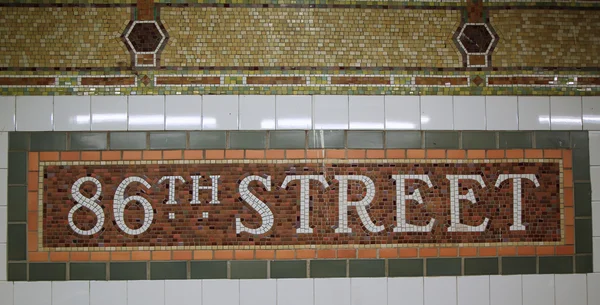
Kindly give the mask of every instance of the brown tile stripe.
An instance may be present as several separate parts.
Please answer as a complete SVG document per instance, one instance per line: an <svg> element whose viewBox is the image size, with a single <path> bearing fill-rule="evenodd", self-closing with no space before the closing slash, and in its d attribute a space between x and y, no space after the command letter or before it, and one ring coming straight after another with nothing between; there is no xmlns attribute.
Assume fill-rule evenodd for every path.
<svg viewBox="0 0 600 305"><path fill-rule="evenodd" d="M220 84L220 77L182 77L160 76L156 76L156 84L159 85L197 85L216 84Z"/></svg>
<svg viewBox="0 0 600 305"><path fill-rule="evenodd" d="M478 23L483 22L483 1L481 0L467 0L467 4L468 22L473 23Z"/></svg>
<svg viewBox="0 0 600 305"><path fill-rule="evenodd" d="M53 77L0 77L0 85L17 86L21 85L26 86L36 86L42 85L44 86L55 85L56 79Z"/></svg>
<svg viewBox="0 0 600 305"><path fill-rule="evenodd" d="M342 76L338 77L331 77L331 84L344 84L348 85L357 84L370 84L389 85L390 83L390 78L388 77L345 77Z"/></svg>
<svg viewBox="0 0 600 305"><path fill-rule="evenodd" d="M137 54L136 56L136 60L138 65L153 65L154 63L154 54Z"/></svg>
<svg viewBox="0 0 600 305"><path fill-rule="evenodd" d="M119 85L135 85L135 76L131 76L127 77L81 77L81 85L88 86L96 86Z"/></svg>
<svg viewBox="0 0 600 305"><path fill-rule="evenodd" d="M504 76L489 76L488 79L488 84L491 85L547 85L554 81L554 77L545 77L529 76L531 77L525 76L514 77Z"/></svg>
<svg viewBox="0 0 600 305"><path fill-rule="evenodd" d="M137 20L154 20L154 0L137 0Z"/></svg>
<svg viewBox="0 0 600 305"><path fill-rule="evenodd" d="M468 77L415 77L415 85L427 85L438 86L455 85L453 86L460 85L468 85Z"/></svg>
<svg viewBox="0 0 600 305"><path fill-rule="evenodd" d="M268 84L272 85L275 84L306 84L306 81L304 77L269 77L257 76L255 77L247 77L246 82L248 84Z"/></svg>
<svg viewBox="0 0 600 305"><path fill-rule="evenodd" d="M484 65L486 64L486 60L485 55L469 55L469 61L470 65Z"/></svg>
<svg viewBox="0 0 600 305"><path fill-rule="evenodd" d="M600 85L600 77L578 77L577 80L577 84L580 85Z"/></svg>

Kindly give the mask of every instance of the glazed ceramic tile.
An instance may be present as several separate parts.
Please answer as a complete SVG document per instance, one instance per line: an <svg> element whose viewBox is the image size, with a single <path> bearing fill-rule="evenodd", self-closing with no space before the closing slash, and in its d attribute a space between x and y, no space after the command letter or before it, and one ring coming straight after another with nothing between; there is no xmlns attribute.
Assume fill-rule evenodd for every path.
<svg viewBox="0 0 600 305"><path fill-rule="evenodd" d="M90 281L90 305L103 305L107 304L116 305L127 305L127 281Z"/></svg>
<svg viewBox="0 0 600 305"><path fill-rule="evenodd" d="M555 301L554 296L554 274L539 274L534 275L522 275L523 287L523 305L529 304L533 305L554 304Z"/></svg>
<svg viewBox="0 0 600 305"><path fill-rule="evenodd" d="M454 107L453 111L454 117L454 130L486 130L486 125L485 96L454 96L453 99Z"/></svg>
<svg viewBox="0 0 600 305"><path fill-rule="evenodd" d="M584 305L588 304L587 293L587 278L586 274L554 274L555 290L555 305Z"/></svg>
<svg viewBox="0 0 600 305"><path fill-rule="evenodd" d="M454 126L453 117L453 102L451 96L421 96L420 100L421 108L421 128L424 130L452 130Z"/></svg>
<svg viewBox="0 0 600 305"><path fill-rule="evenodd" d="M552 130L582 130L582 101L581 97L566 97L550 96L550 122Z"/></svg>
<svg viewBox="0 0 600 305"><path fill-rule="evenodd" d="M314 129L348 129L348 96L336 95L317 95L313 97L313 110L314 114L313 119L313 125Z"/></svg>
<svg viewBox="0 0 600 305"><path fill-rule="evenodd" d="M417 96L385 96L385 130L419 130L421 126L420 107L420 98Z"/></svg>
<svg viewBox="0 0 600 305"><path fill-rule="evenodd" d="M388 287L386 278L351 278L351 304L359 305L364 304L385 304L387 301L387 291Z"/></svg>
<svg viewBox="0 0 600 305"><path fill-rule="evenodd" d="M423 301L424 277L389 277L388 280L388 285L387 289L388 293L388 304L398 304L402 302L406 302L406 304L423 304L424 300Z"/></svg>
<svg viewBox="0 0 600 305"><path fill-rule="evenodd" d="M90 120L91 104L90 96L54 96L54 131L83 131L90 130Z"/></svg>
<svg viewBox="0 0 600 305"><path fill-rule="evenodd" d="M202 130L202 96L182 95L167 95L165 99L165 109L166 121L165 130Z"/></svg>
<svg viewBox="0 0 600 305"><path fill-rule="evenodd" d="M313 304L314 284L314 279L277 279L277 304L283 304L296 305Z"/></svg>
<svg viewBox="0 0 600 305"><path fill-rule="evenodd" d="M424 277L424 305L457 305L457 298L456 277Z"/></svg>
<svg viewBox="0 0 600 305"><path fill-rule="evenodd" d="M15 104L16 96L0 96L0 132L5 131L15 131Z"/></svg>
<svg viewBox="0 0 600 305"><path fill-rule="evenodd" d="M51 131L53 127L53 96L18 96L16 102L16 131Z"/></svg>
<svg viewBox="0 0 600 305"><path fill-rule="evenodd" d="M518 97L519 121L519 130L550 130L550 112L549 97L520 96Z"/></svg>
<svg viewBox="0 0 600 305"><path fill-rule="evenodd" d="M458 305L489 305L490 301L489 276L463 276L457 278Z"/></svg>
<svg viewBox="0 0 600 305"><path fill-rule="evenodd" d="M600 130L600 96L591 96L587 97L582 97L583 128L585 130Z"/></svg>
<svg viewBox="0 0 600 305"><path fill-rule="evenodd" d="M237 95L204 95L202 101L202 107L203 111L202 118L203 130L238 130L238 112L239 103Z"/></svg>
<svg viewBox="0 0 600 305"><path fill-rule="evenodd" d="M304 130L312 129L312 96L308 95L278 95L276 98L276 129L285 130L297 129Z"/></svg>
<svg viewBox="0 0 600 305"><path fill-rule="evenodd" d="M165 126L165 96L129 96L128 105L128 130L164 130Z"/></svg>
<svg viewBox="0 0 600 305"><path fill-rule="evenodd" d="M384 100L384 96L349 96L349 128L357 130L376 129L384 129L384 112L385 114Z"/></svg>
<svg viewBox="0 0 600 305"><path fill-rule="evenodd" d="M89 305L89 282L85 281L57 281L52 283L52 304L77 305Z"/></svg>
<svg viewBox="0 0 600 305"><path fill-rule="evenodd" d="M262 279L258 280L240 280L240 305L277 305L277 281L273 279L267 279L269 280Z"/></svg>
<svg viewBox="0 0 600 305"><path fill-rule="evenodd" d="M207 305L239 304L240 291L239 284L239 280L203 280L202 285L202 305Z"/></svg>
<svg viewBox="0 0 600 305"><path fill-rule="evenodd" d="M275 95L240 95L239 106L240 111L239 118L239 130L246 130L275 129Z"/></svg>
<svg viewBox="0 0 600 305"><path fill-rule="evenodd" d="M318 278L314 280L315 291L314 292L314 305L344 305L351 304L351 282L350 278L335 278L323 279Z"/></svg>
<svg viewBox="0 0 600 305"><path fill-rule="evenodd" d="M518 130L518 105L516 96L486 96L486 116L487 130Z"/></svg>
<svg viewBox="0 0 600 305"><path fill-rule="evenodd" d="M497 275L490 275L490 305L499 305L512 304L521 305L523 304L522 293L522 279L521 275L511 275L507 276Z"/></svg>
<svg viewBox="0 0 600 305"><path fill-rule="evenodd" d="M127 295L128 305L164 305L164 301L165 297L164 292L165 281L156 280L152 281L127 281Z"/></svg>
<svg viewBox="0 0 600 305"><path fill-rule="evenodd" d="M91 96L91 130L109 130L113 131L122 130L127 130L128 108L128 103L127 96Z"/></svg>
<svg viewBox="0 0 600 305"><path fill-rule="evenodd" d="M48 301L51 300L51 282L14 282L14 302L16 305L20 304L35 305L48 305ZM36 293L31 293L34 291Z"/></svg>

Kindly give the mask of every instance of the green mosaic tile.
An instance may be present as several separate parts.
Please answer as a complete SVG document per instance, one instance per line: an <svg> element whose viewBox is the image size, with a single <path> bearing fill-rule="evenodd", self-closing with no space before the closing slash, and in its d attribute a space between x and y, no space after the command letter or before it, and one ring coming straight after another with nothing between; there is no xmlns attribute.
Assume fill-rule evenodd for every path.
<svg viewBox="0 0 600 305"><path fill-rule="evenodd" d="M25 224L7 224L7 259L10 261L17 261L26 260L27 233Z"/></svg>
<svg viewBox="0 0 600 305"><path fill-rule="evenodd" d="M131 262L113 263L111 262L109 267L110 271L110 280L147 280L147 274L146 269L147 267L145 262Z"/></svg>
<svg viewBox="0 0 600 305"><path fill-rule="evenodd" d="M496 132L474 131L466 131L462 133L462 149L492 149L496 148Z"/></svg>
<svg viewBox="0 0 600 305"><path fill-rule="evenodd" d="M149 136L150 144L150 149L186 149L187 135L185 132L151 132Z"/></svg>
<svg viewBox="0 0 600 305"><path fill-rule="evenodd" d="M499 132L499 149L509 149L528 148L532 148L532 132Z"/></svg>
<svg viewBox="0 0 600 305"><path fill-rule="evenodd" d="M580 253L592 253L592 223L591 219L575 219L575 252L579 254Z"/></svg>
<svg viewBox="0 0 600 305"><path fill-rule="evenodd" d="M427 276L454 276L461 275L461 258L427 258L426 261L426 272Z"/></svg>
<svg viewBox="0 0 600 305"><path fill-rule="evenodd" d="M106 150L108 146L107 133L103 132L97 132L87 133L80 132L76 133L71 133L69 146L70 150Z"/></svg>
<svg viewBox="0 0 600 305"><path fill-rule="evenodd" d="M294 261L271 261L270 266L270 278L307 278L307 261L303 260L296 260Z"/></svg>
<svg viewBox="0 0 600 305"><path fill-rule="evenodd" d="M535 274L537 269L536 266L536 257L502 257L502 275L527 274Z"/></svg>
<svg viewBox="0 0 600 305"><path fill-rule="evenodd" d="M592 273L593 271L593 255L578 255L576 256L575 257L575 272L578 273Z"/></svg>
<svg viewBox="0 0 600 305"><path fill-rule="evenodd" d="M349 277L385 277L385 260L381 259L361 259L359 260L349 260Z"/></svg>
<svg viewBox="0 0 600 305"><path fill-rule="evenodd" d="M301 149L305 148L306 135L304 131L269 131L269 148L274 149Z"/></svg>
<svg viewBox="0 0 600 305"><path fill-rule="evenodd" d="M231 261L231 279L263 279L267 278L267 261Z"/></svg>
<svg viewBox="0 0 600 305"><path fill-rule="evenodd" d="M384 133L380 131L348 131L347 136L347 148L363 148L382 149L384 146Z"/></svg>
<svg viewBox="0 0 600 305"><path fill-rule="evenodd" d="M572 153L573 161L573 177L574 181L590 181L589 158L589 149L573 149Z"/></svg>
<svg viewBox="0 0 600 305"><path fill-rule="evenodd" d="M345 131L341 130L309 130L308 133L308 147L312 149L319 148L332 149L341 148L345 148Z"/></svg>
<svg viewBox="0 0 600 305"><path fill-rule="evenodd" d="M465 258L464 263L464 275L490 275L499 274L498 258Z"/></svg>
<svg viewBox="0 0 600 305"><path fill-rule="evenodd" d="M459 146L459 133L457 132L434 131L428 132L430 131L424 133L425 141L425 148L440 149L457 149Z"/></svg>
<svg viewBox="0 0 600 305"><path fill-rule="evenodd" d="M143 132L111 132L110 135L110 149L115 150L143 150L147 148L147 133Z"/></svg>
<svg viewBox="0 0 600 305"><path fill-rule="evenodd" d="M575 150L576 149L581 149L587 151L589 148L589 139L588 132L586 131L572 131L570 132L571 138L571 148Z"/></svg>
<svg viewBox="0 0 600 305"><path fill-rule="evenodd" d="M387 131L385 141L386 139L386 148L402 148L409 149L422 148L422 133L419 131Z"/></svg>
<svg viewBox="0 0 600 305"><path fill-rule="evenodd" d="M27 168L27 152L8 152L8 185L21 185L26 184Z"/></svg>
<svg viewBox="0 0 600 305"><path fill-rule="evenodd" d="M591 216L592 212L591 203L591 183L574 183L574 200L575 216L580 217Z"/></svg>
<svg viewBox="0 0 600 305"><path fill-rule="evenodd" d="M225 131L204 131L200 132L189 132L189 145L190 149L225 149L227 146L227 136Z"/></svg>
<svg viewBox="0 0 600 305"><path fill-rule="evenodd" d="M29 263L29 281L61 281L66 280L66 263Z"/></svg>
<svg viewBox="0 0 600 305"><path fill-rule="evenodd" d="M153 280L179 279L187 279L187 269L186 262L150 262L150 279Z"/></svg>
<svg viewBox="0 0 600 305"><path fill-rule="evenodd" d="M106 263L69 263L69 280L106 280Z"/></svg>
<svg viewBox="0 0 600 305"><path fill-rule="evenodd" d="M310 277L315 278L345 277L346 277L346 272L347 260L310 260Z"/></svg>
<svg viewBox="0 0 600 305"><path fill-rule="evenodd" d="M573 256L554 256L552 257L539 257L539 274L556 274L569 273L573 273Z"/></svg>
<svg viewBox="0 0 600 305"><path fill-rule="evenodd" d="M25 263L8 263L7 266L7 280L10 281L27 281L27 264Z"/></svg>
<svg viewBox="0 0 600 305"><path fill-rule="evenodd" d="M227 261L191 261L191 279L227 279Z"/></svg>
<svg viewBox="0 0 600 305"><path fill-rule="evenodd" d="M66 150L67 136L65 132L35 132L31 134L30 147L31 151L62 151Z"/></svg>
<svg viewBox="0 0 600 305"><path fill-rule="evenodd" d="M391 277L420 276L424 275L424 259L389 259L388 262L388 276Z"/></svg>
<svg viewBox="0 0 600 305"><path fill-rule="evenodd" d="M23 222L27 220L27 187L23 186L8 186L7 208L8 212L7 218L8 222Z"/></svg>
<svg viewBox="0 0 600 305"><path fill-rule="evenodd" d="M9 151L23 151L21 150L27 151L29 150L30 138L30 133L26 132L9 132Z"/></svg>
<svg viewBox="0 0 600 305"><path fill-rule="evenodd" d="M536 148L548 149L569 148L570 146L570 135L568 131L563 132L553 131L535 131L535 138Z"/></svg>
<svg viewBox="0 0 600 305"><path fill-rule="evenodd" d="M266 131L233 131L229 133L229 147L232 149L266 149Z"/></svg>

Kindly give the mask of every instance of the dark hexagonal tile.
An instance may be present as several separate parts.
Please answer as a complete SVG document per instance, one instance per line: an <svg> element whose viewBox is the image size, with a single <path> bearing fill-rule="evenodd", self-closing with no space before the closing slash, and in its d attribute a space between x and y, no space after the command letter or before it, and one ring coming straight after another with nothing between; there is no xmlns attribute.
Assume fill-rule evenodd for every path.
<svg viewBox="0 0 600 305"><path fill-rule="evenodd" d="M489 47L492 43L494 38L490 32L485 25L465 25L461 35L459 36L459 40L468 53L485 53Z"/></svg>
<svg viewBox="0 0 600 305"><path fill-rule="evenodd" d="M125 37L129 42L133 48L137 52L155 52L159 47L161 42L164 38L163 34L156 23L152 22L146 22L144 23L135 23L130 31L126 37Z"/></svg>

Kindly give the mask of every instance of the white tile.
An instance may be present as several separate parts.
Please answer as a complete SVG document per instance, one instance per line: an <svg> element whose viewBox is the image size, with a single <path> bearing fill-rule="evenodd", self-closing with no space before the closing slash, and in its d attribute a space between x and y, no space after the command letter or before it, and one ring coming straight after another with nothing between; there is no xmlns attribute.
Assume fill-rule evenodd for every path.
<svg viewBox="0 0 600 305"><path fill-rule="evenodd" d="M165 109L164 96L128 96L128 130L164 130L165 124Z"/></svg>
<svg viewBox="0 0 600 305"><path fill-rule="evenodd" d="M313 98L313 114L314 112L313 121L314 129L348 129L348 101L349 97L345 95L315 95Z"/></svg>
<svg viewBox="0 0 600 305"><path fill-rule="evenodd" d="M127 305L127 281L90 281L90 305Z"/></svg>
<svg viewBox="0 0 600 305"><path fill-rule="evenodd" d="M587 305L587 291L586 274L555 274L555 305Z"/></svg>
<svg viewBox="0 0 600 305"><path fill-rule="evenodd" d="M203 117L202 120L204 130L238 130L238 117L239 97L236 95L203 95L202 100Z"/></svg>
<svg viewBox="0 0 600 305"><path fill-rule="evenodd" d="M48 305L51 301L51 282L14 282L14 305Z"/></svg>
<svg viewBox="0 0 600 305"><path fill-rule="evenodd" d="M387 287L388 295L388 304L410 304L421 305L424 303L423 296L424 298L423 292L424 278L420 277L403 277L399 278L388 278L388 289Z"/></svg>
<svg viewBox="0 0 600 305"><path fill-rule="evenodd" d="M0 169L7 169L8 167L8 143L9 133L7 132L0 132Z"/></svg>
<svg viewBox="0 0 600 305"><path fill-rule="evenodd" d="M165 97L166 121L165 130L202 130L202 96L198 95L168 95Z"/></svg>
<svg viewBox="0 0 600 305"><path fill-rule="evenodd" d="M358 305L385 304L387 303L387 278L351 278L351 304Z"/></svg>
<svg viewBox="0 0 600 305"><path fill-rule="evenodd" d="M591 166L590 169L590 176L592 191L592 201L600 201L600 166Z"/></svg>
<svg viewBox="0 0 600 305"><path fill-rule="evenodd" d="M5 243L0 243L0 282L8 280L7 279L7 244ZM2 295L1 290L1 283L0 286L0 300Z"/></svg>
<svg viewBox="0 0 600 305"><path fill-rule="evenodd" d="M582 130L582 102L581 97L561 96L550 96L550 122L552 130Z"/></svg>
<svg viewBox="0 0 600 305"><path fill-rule="evenodd" d="M487 130L518 130L518 104L516 96L486 96L486 125Z"/></svg>
<svg viewBox="0 0 600 305"><path fill-rule="evenodd" d="M515 305L522 305L522 282L521 275L512 275L508 276L492 275L490 278L490 305L504 305L508 304Z"/></svg>
<svg viewBox="0 0 600 305"><path fill-rule="evenodd" d="M420 104L420 100L419 96L385 96L385 129L390 130L419 130L421 127Z"/></svg>
<svg viewBox="0 0 600 305"><path fill-rule="evenodd" d="M458 301L458 305L489 305L490 294L489 287L489 276L463 276L457 278Z"/></svg>
<svg viewBox="0 0 600 305"><path fill-rule="evenodd" d="M308 95L278 95L276 98L276 129L288 130L295 129L308 130L312 128L312 97Z"/></svg>
<svg viewBox="0 0 600 305"><path fill-rule="evenodd" d="M128 305L164 305L165 301L164 288L164 281L158 280L146 280L142 281L127 281L127 297Z"/></svg>
<svg viewBox="0 0 600 305"><path fill-rule="evenodd" d="M8 171L9 170L0 168L0 206L6 206L7 204L7 175Z"/></svg>
<svg viewBox="0 0 600 305"><path fill-rule="evenodd" d="M263 129L270 130L275 129L275 95L240 95L239 106L240 111L239 118L239 130L256 130Z"/></svg>
<svg viewBox="0 0 600 305"><path fill-rule="evenodd" d="M384 105L384 96L349 96L349 128L362 130L369 129L384 129L384 123L385 119L384 114L385 110Z"/></svg>
<svg viewBox="0 0 600 305"><path fill-rule="evenodd" d="M0 243L6 243L7 241L7 206L0 206Z"/></svg>
<svg viewBox="0 0 600 305"><path fill-rule="evenodd" d="M554 304L554 277L553 273L548 275L522 275L523 295L523 305L541 305Z"/></svg>
<svg viewBox="0 0 600 305"><path fill-rule="evenodd" d="M313 304L314 286L314 279L277 279L277 304L298 305Z"/></svg>
<svg viewBox="0 0 600 305"><path fill-rule="evenodd" d="M91 112L91 100L90 96L54 96L54 131L81 131L90 130L91 122L90 114Z"/></svg>
<svg viewBox="0 0 600 305"><path fill-rule="evenodd" d="M240 300L239 289L239 280L203 280L202 287L202 305L238 305Z"/></svg>
<svg viewBox="0 0 600 305"><path fill-rule="evenodd" d="M596 131L590 131L589 133L588 131L589 143L589 148L590 164L591 166L600 165L600 132Z"/></svg>
<svg viewBox="0 0 600 305"><path fill-rule="evenodd" d="M594 272L600 272L600 237L592 237L593 241L593 266Z"/></svg>
<svg viewBox="0 0 600 305"><path fill-rule="evenodd" d="M7 305L13 305L13 297L14 299L13 290L13 282L0 282L0 304Z"/></svg>
<svg viewBox="0 0 600 305"><path fill-rule="evenodd" d="M600 273L595 273L593 274L587 274L587 304L589 305L593 305L600 304Z"/></svg>
<svg viewBox="0 0 600 305"><path fill-rule="evenodd" d="M582 97L582 102L583 124L583 130L600 130L600 96L591 96L589 97Z"/></svg>
<svg viewBox="0 0 600 305"><path fill-rule="evenodd" d="M592 226L593 224L592 232L592 236L596 237L600 237L600 202L595 201L597 202L592 202Z"/></svg>
<svg viewBox="0 0 600 305"><path fill-rule="evenodd" d="M454 130L486 130L486 105L485 96L454 96L453 98L454 112Z"/></svg>
<svg viewBox="0 0 600 305"><path fill-rule="evenodd" d="M108 130L112 131L123 130L127 130L127 96L91 96L91 130Z"/></svg>
<svg viewBox="0 0 600 305"><path fill-rule="evenodd" d="M424 130L452 130L454 126L453 121L453 105L452 96L420 96L421 112L421 128Z"/></svg>
<svg viewBox="0 0 600 305"><path fill-rule="evenodd" d="M202 297L202 280L166 280L165 283L165 305L196 305L201 303Z"/></svg>
<svg viewBox="0 0 600 305"><path fill-rule="evenodd" d="M15 131L15 104L16 96L0 96L0 131Z"/></svg>
<svg viewBox="0 0 600 305"><path fill-rule="evenodd" d="M89 304L89 281L58 281L56 282L52 282L52 305L85 305Z"/></svg>
<svg viewBox="0 0 600 305"><path fill-rule="evenodd" d="M424 277L424 305L457 305L457 294L456 277Z"/></svg>
<svg viewBox="0 0 600 305"><path fill-rule="evenodd" d="M518 96L518 102L519 130L550 130L550 106L549 97L527 96Z"/></svg>
<svg viewBox="0 0 600 305"><path fill-rule="evenodd" d="M327 278L325 279L317 278L314 283L315 286L314 305L347 305L351 303L350 294L350 278Z"/></svg>
<svg viewBox="0 0 600 305"><path fill-rule="evenodd" d="M263 279L259 280L240 280L240 305L277 305L277 284L276 280L272 279Z"/></svg>
<svg viewBox="0 0 600 305"><path fill-rule="evenodd" d="M18 96L16 102L16 131L51 131L53 127L53 96Z"/></svg>

